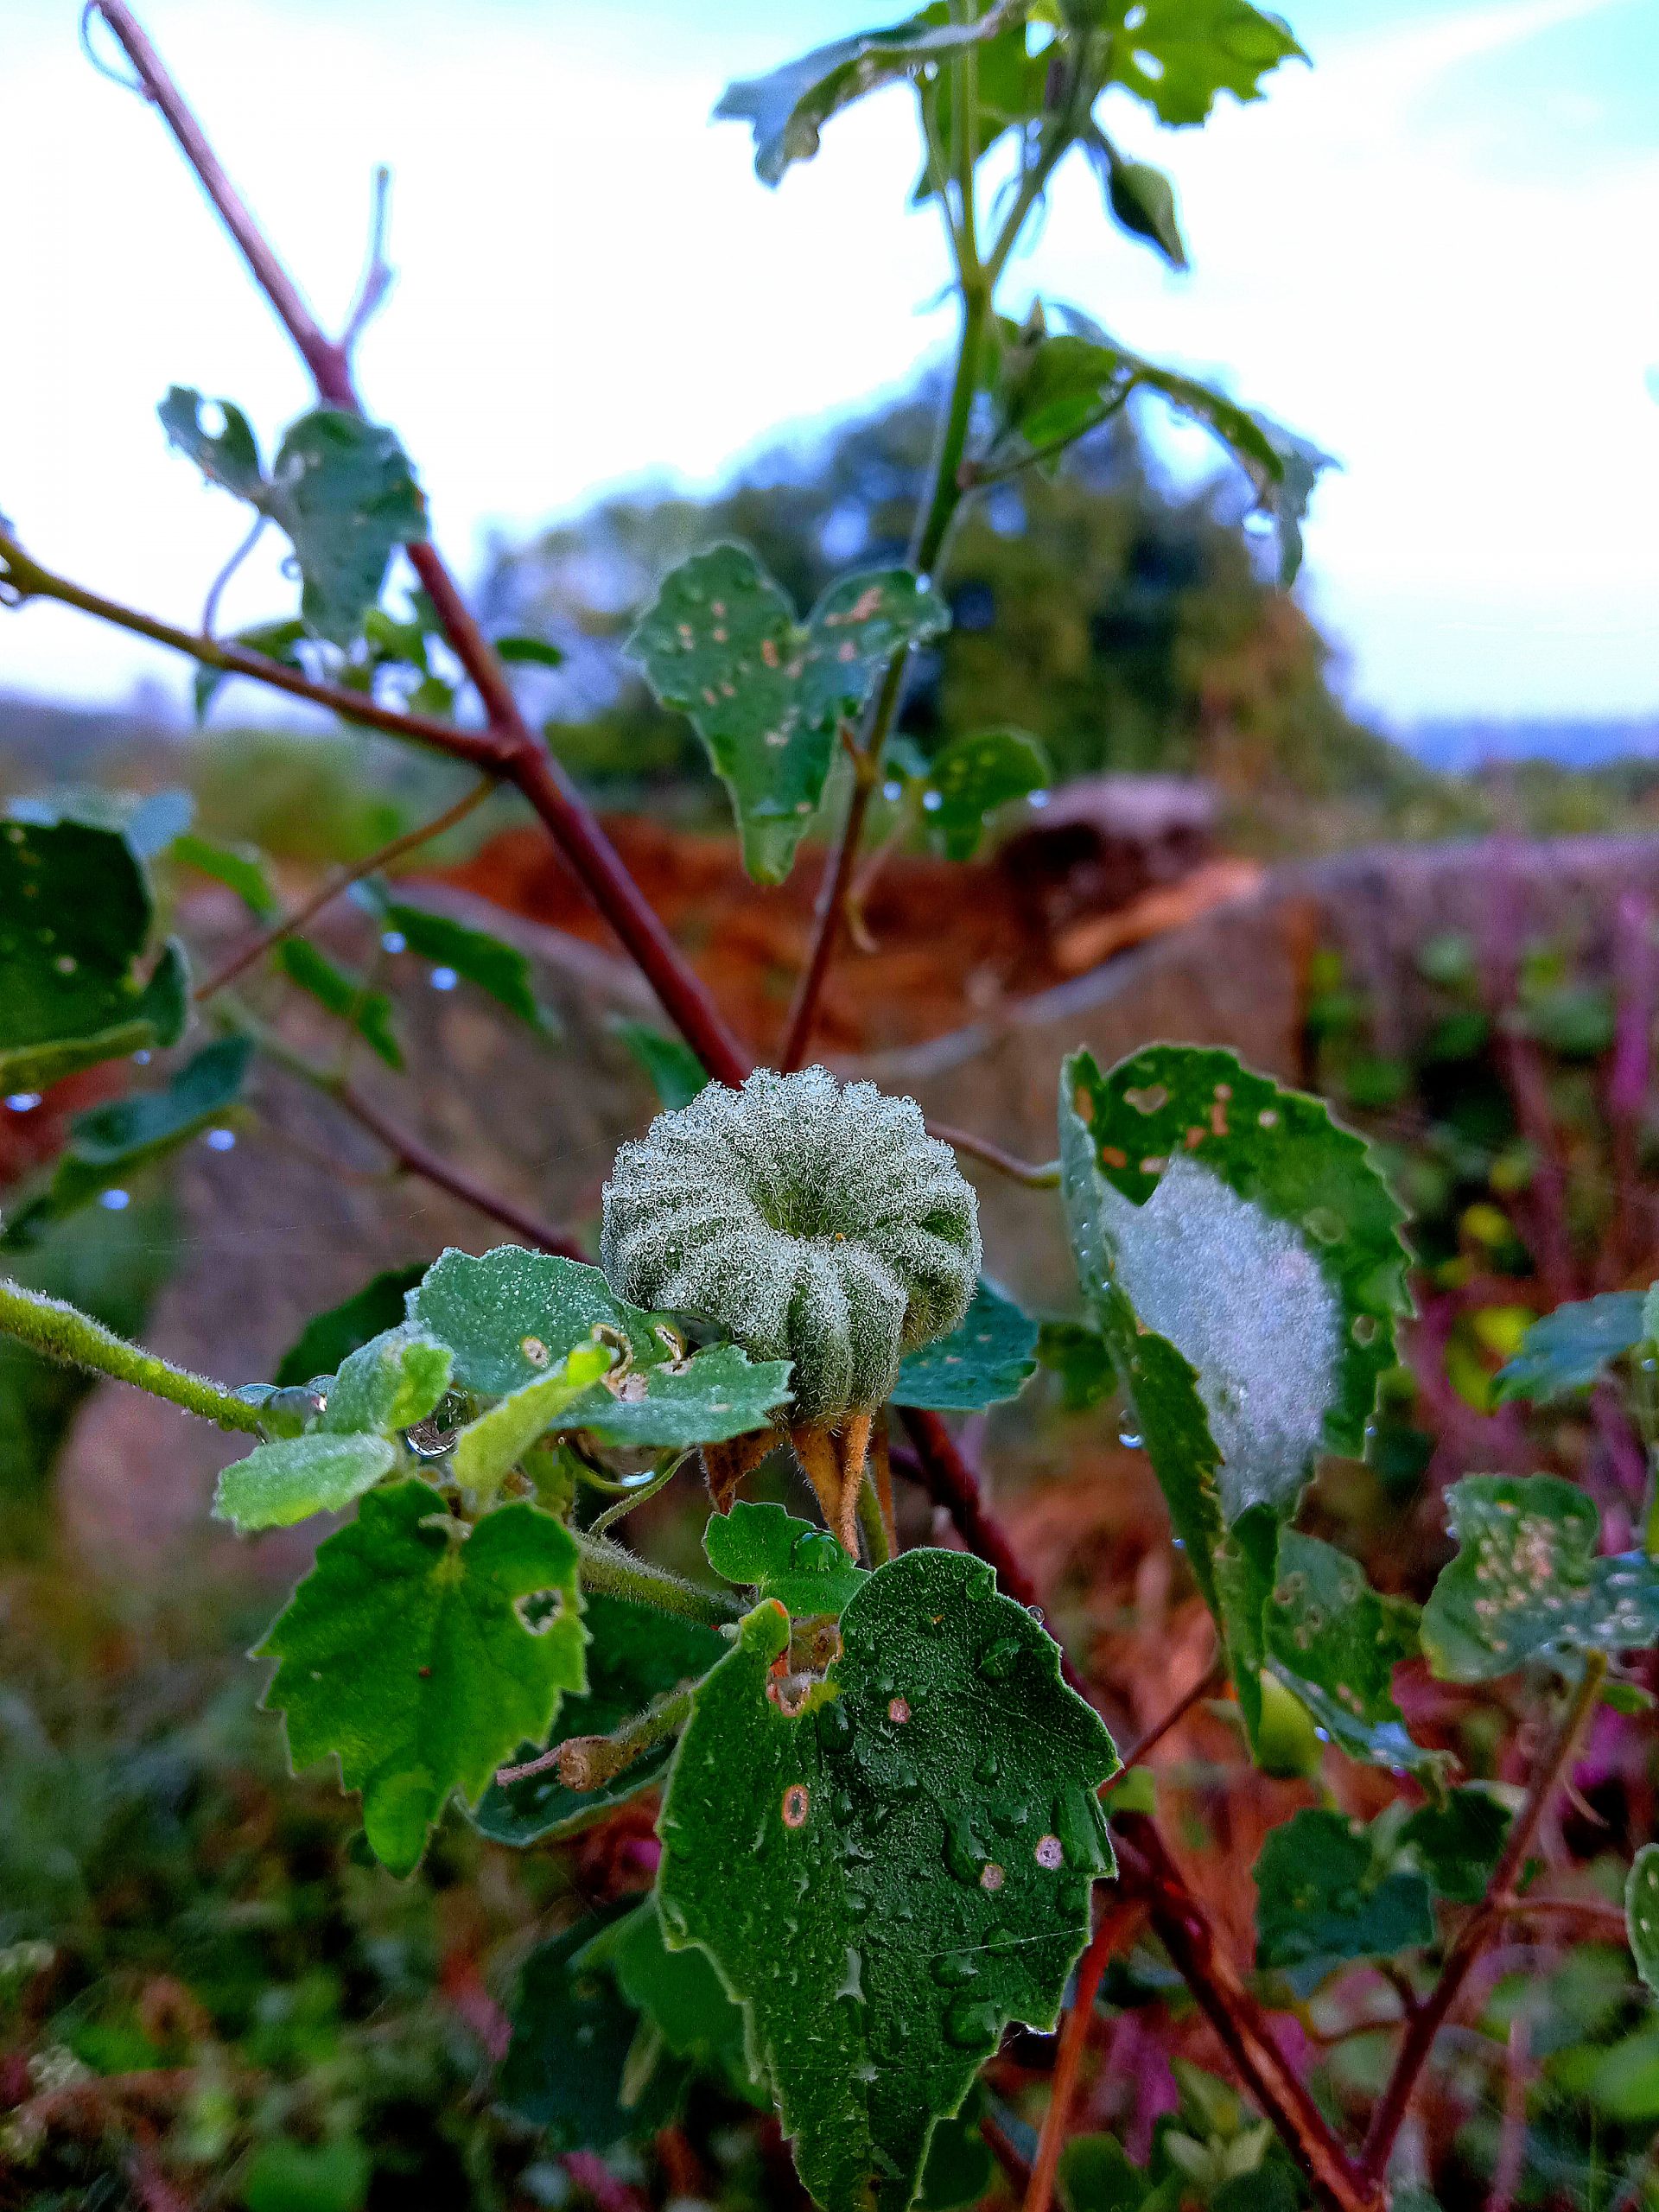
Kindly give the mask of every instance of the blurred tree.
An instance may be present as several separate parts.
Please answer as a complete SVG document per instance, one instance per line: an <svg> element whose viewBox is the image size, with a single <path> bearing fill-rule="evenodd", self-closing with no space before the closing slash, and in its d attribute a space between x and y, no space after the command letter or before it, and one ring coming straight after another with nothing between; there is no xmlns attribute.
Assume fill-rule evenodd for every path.
<svg viewBox="0 0 1659 2212"><path fill-rule="evenodd" d="M1239 515L1243 489L1224 480L1181 491L1162 478L1132 426L1122 420L1078 446L1056 476L1033 472L990 491L969 509L953 543L949 592L954 627L937 650L918 655L899 726L925 753L971 729L1011 724L1040 737L1065 779L1116 770L1201 773L1223 787L1243 828L1272 842L1308 804L1353 798L1392 817L1436 784L1397 747L1351 717L1332 690L1332 652L1299 604L1269 581ZM747 543L804 609L849 560L873 566L903 558L906 524L928 466L937 397L925 386L879 412L833 430L818 446L775 448L727 489L705 499L651 493L608 499L520 547L497 548L484 592L492 626L546 635L567 652L566 666L542 680L550 740L574 772L620 799L709 784L700 751L685 721L656 706L620 651L633 619L664 572L698 547L725 537Z"/></svg>

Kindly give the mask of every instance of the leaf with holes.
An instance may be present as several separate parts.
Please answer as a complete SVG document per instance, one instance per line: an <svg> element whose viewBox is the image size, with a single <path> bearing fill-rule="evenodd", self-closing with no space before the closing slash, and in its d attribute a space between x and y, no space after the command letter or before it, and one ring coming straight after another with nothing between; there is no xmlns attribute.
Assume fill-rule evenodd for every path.
<svg viewBox="0 0 1659 2212"><path fill-rule="evenodd" d="M1370 1586L1357 1560L1322 1541L1287 1529L1281 1535L1274 1591L1265 1618L1269 1665L1344 1751L1362 1762L1416 1773L1433 1784L1448 1764L1446 1754L1427 1751L1411 1739L1391 1688L1394 1667L1419 1652L1418 1609L1406 1600L1381 1595Z"/></svg>
<svg viewBox="0 0 1659 2212"><path fill-rule="evenodd" d="M288 429L276 453L263 504L292 542L302 575L302 613L318 635L339 645L348 644L380 594L391 555L398 546L423 541L428 534L425 503L402 448L392 431L340 410L320 406L302 416Z"/></svg>
<svg viewBox="0 0 1659 2212"><path fill-rule="evenodd" d="M588 1961L588 1948L596 1940L594 1923L588 1917L535 1949L525 1961L512 2008L512 2036L497 2086L505 2108L543 2131L550 2150L606 2152L630 2140L648 2139L672 2120L691 2071L683 2063L639 2066L640 2018L604 1967Z"/></svg>
<svg viewBox="0 0 1659 2212"><path fill-rule="evenodd" d="M559 1735L607 1734L664 1694L705 1675L731 1649L729 1641L711 1629L617 1597L594 1592L586 1598L585 1622L589 1636L587 1692L565 1698L559 1713ZM566 1789L555 1767L505 1785L492 1783L473 1817L477 1827L493 1840L520 1847L576 1834L606 1815L609 1809L660 1782L675 1748L671 1738L657 1745L595 1790L579 1792ZM511 1764L527 1764L543 1746L527 1740L513 1753Z"/></svg>
<svg viewBox="0 0 1659 2212"><path fill-rule="evenodd" d="M272 957L289 980L310 995L330 1014L348 1024L386 1065L401 1071L404 1056L395 1031L392 1003L387 994L371 986L365 979L332 961L306 938L287 938L275 947Z"/></svg>
<svg viewBox="0 0 1659 2212"><path fill-rule="evenodd" d="M458 1386L490 1396L502 1396L544 1376L550 1366L590 1340L596 1326L613 1331L630 1344L636 1365L677 1357L681 1348L664 1317L652 1315L615 1299L600 1268L557 1255L505 1245L478 1257L450 1248L433 1264L409 1300L410 1319L451 1348Z"/></svg>
<svg viewBox="0 0 1659 2212"><path fill-rule="evenodd" d="M940 1410L976 1409L1015 1397L1035 1369L1038 1324L982 1276L966 1316L955 1331L907 1355L901 1363L893 1400L895 1404Z"/></svg>
<svg viewBox="0 0 1659 2212"><path fill-rule="evenodd" d="M625 1448L686 1449L703 1444L721 1442L764 1428L789 1400L792 1369L790 1361L755 1361L737 1345L721 1344L696 1352L682 1362L660 1360L637 1369L622 1381L614 1393L596 1389L576 1408L570 1426L580 1427L601 1443Z"/></svg>
<svg viewBox="0 0 1659 2212"><path fill-rule="evenodd" d="M1087 1053L1066 1062L1062 1097L1086 1136L1106 1189L1101 1202L1115 1255L1113 1273L1141 1325L1166 1335L1191 1363L1221 1457L1220 1491L1228 1521L1257 1502L1288 1515L1319 1452L1360 1452L1380 1376L1394 1364L1394 1319L1409 1309L1399 1205L1361 1139L1335 1124L1323 1103L1244 1068L1231 1052L1154 1046L1103 1075Z"/></svg>
<svg viewBox="0 0 1659 2212"><path fill-rule="evenodd" d="M943 601L906 569L849 576L832 587L802 626L782 591L746 548L726 543L696 556L671 573L626 648L640 664L659 701L688 715L730 794L741 831L745 866L756 880L777 884L787 876L801 837L823 797L838 726L860 714L888 661L899 650L942 632L950 620Z"/></svg>
<svg viewBox="0 0 1659 2212"><path fill-rule="evenodd" d="M1224 90L1243 104L1262 98L1262 79L1288 59L1308 59L1281 17L1237 0L1090 0L1087 13L1111 35L1112 76L1151 107L1162 124L1179 127L1203 124Z"/></svg>
<svg viewBox="0 0 1659 2212"><path fill-rule="evenodd" d="M405 1317L407 1294L419 1284L426 1269L418 1265L380 1272L352 1297L314 1316L277 1365L274 1380L277 1388L291 1388L336 1372L350 1354L385 1332L397 1326Z"/></svg>
<svg viewBox="0 0 1659 2212"><path fill-rule="evenodd" d="M230 1039L206 1046L176 1071L165 1090L122 1099L75 1117L48 1187L10 1215L3 1242L9 1248L33 1243L49 1224L79 1211L103 1192L176 1151L235 1109L253 1052L246 1039Z"/></svg>
<svg viewBox="0 0 1659 2212"><path fill-rule="evenodd" d="M267 1442L225 1469L219 1477L212 1513L245 1535L269 1528L292 1526L317 1513L341 1511L389 1473L397 1461L397 1448L385 1437L369 1433L325 1434L314 1432Z"/></svg>
<svg viewBox="0 0 1659 2212"><path fill-rule="evenodd" d="M987 1567L959 1554L916 1549L871 1573L842 1615L842 1656L810 1690L774 1671L789 1648L788 1614L766 1601L743 1621L737 1646L699 1688L664 1803L658 1900L670 1944L701 1943L747 2012L750 2062L772 2082L805 2185L826 2212L903 2209L915 2196L935 2119L957 2111L1010 2020L1052 2029L1088 1931L1091 1885L1112 1864L1096 1790L1118 1764L1104 1726L1060 1680L1058 1649L1025 1609L998 1595Z"/></svg>
<svg viewBox="0 0 1659 2212"><path fill-rule="evenodd" d="M408 951L445 969L481 990L525 1026L542 1034L556 1034L557 1023L536 998L527 956L487 931L467 926L429 909L383 897L377 900L377 910L385 929L400 935Z"/></svg>
<svg viewBox="0 0 1659 2212"><path fill-rule="evenodd" d="M849 1558L837 1540L826 1530L793 1517L782 1505L739 1501L726 1515L711 1515L703 1531L703 1549L711 1567L728 1582L753 1589L759 1598L776 1599L795 1618L841 1613L868 1576Z"/></svg>
<svg viewBox="0 0 1659 2212"><path fill-rule="evenodd" d="M748 121L753 132L756 175L775 187L792 162L812 158L818 152L822 127L831 116L869 92L946 60L955 52L995 37L1003 25L1000 11L992 10L978 22L954 22L947 0L934 0L934 4L894 26L842 39L816 49L760 78L729 85L714 111L716 118Z"/></svg>
<svg viewBox="0 0 1659 2212"><path fill-rule="evenodd" d="M578 1346L545 1373L502 1398L458 1431L454 1441L452 1464L455 1478L464 1488L482 1497L493 1495L506 1475L536 1442L556 1427L578 1425L569 1418L571 1410L610 1370L616 1357L609 1346Z"/></svg>
<svg viewBox="0 0 1659 2212"><path fill-rule="evenodd" d="M145 976L143 970L155 911L143 866L124 836L73 820L41 823L0 822L0 957L4 960L5 988L0 994L0 1091L41 1090L75 1071L137 1052L177 1044L188 1020L188 972L181 948L169 940Z"/></svg>
<svg viewBox="0 0 1659 2212"><path fill-rule="evenodd" d="M1659 1998L1659 1844L1649 1843L1637 1851L1628 1878L1625 1894L1626 1926L1630 1948L1640 1977L1652 1993Z"/></svg>
<svg viewBox="0 0 1659 2212"><path fill-rule="evenodd" d="M1262 1967L1321 1968L1363 1956L1393 1957L1398 1951L1433 1942L1435 1929L1430 1891L1422 1873L1388 1866L1368 1833L1334 1811L1303 1809L1268 1834L1257 1859L1257 1964Z"/></svg>
<svg viewBox="0 0 1659 2212"><path fill-rule="evenodd" d="M194 462L208 481L254 505L261 504L266 486L257 441L245 416L238 407L226 399L216 403L222 427L213 431L203 420L203 409L209 404L198 390L174 385L156 410L168 442Z"/></svg>
<svg viewBox="0 0 1659 2212"><path fill-rule="evenodd" d="M1447 1491L1448 1522L1460 1549L1440 1573L1424 1610L1421 1641L1433 1672L1444 1679L1477 1681L1505 1675L1531 1659L1546 1660L1572 1671L1576 1653L1648 1649L1659 1641L1659 1563L1642 1553L1598 1556L1600 1516L1593 1501L1574 1484L1554 1476L1465 1478Z"/></svg>
<svg viewBox="0 0 1659 2212"><path fill-rule="evenodd" d="M520 1501L488 1515L468 1531L447 1514L437 1491L412 1479L365 1495L354 1523L328 1539L256 1654L279 1661L265 1703L284 1713L295 1769L336 1754L344 1788L361 1792L369 1846L390 1869L405 1875L418 1863L429 1830L453 1789L474 1804L516 1744L547 1736L563 1692L586 1687L575 1541L557 1520Z"/></svg>
<svg viewBox="0 0 1659 2212"><path fill-rule="evenodd" d="M1529 1327L1518 1352L1497 1372L1492 1393L1498 1402L1518 1399L1547 1403L1590 1386L1606 1372L1613 1361L1630 1353L1646 1340L1648 1332L1643 1313L1644 1294L1636 1291L1618 1291L1564 1304Z"/></svg>
<svg viewBox="0 0 1659 2212"><path fill-rule="evenodd" d="M969 859L982 842L988 818L999 808L1044 788L1052 779L1052 765L1039 742L1020 730L1003 729L951 739L930 761L923 788L924 825L931 842L949 860Z"/></svg>

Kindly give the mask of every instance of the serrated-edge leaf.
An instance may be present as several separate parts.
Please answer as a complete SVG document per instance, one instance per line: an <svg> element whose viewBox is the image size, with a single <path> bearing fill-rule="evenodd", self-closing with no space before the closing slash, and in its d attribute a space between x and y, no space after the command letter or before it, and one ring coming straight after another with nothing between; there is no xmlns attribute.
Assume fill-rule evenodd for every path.
<svg viewBox="0 0 1659 2212"><path fill-rule="evenodd" d="M840 1615L867 1578L867 1571L849 1560L834 1535L791 1516L783 1505L739 1500L726 1515L711 1514L703 1531L703 1549L711 1567L728 1583L753 1588L760 1598L775 1599L797 1618L823 1614Z"/></svg>
<svg viewBox="0 0 1659 2212"><path fill-rule="evenodd" d="M452 1363L448 1346L403 1324L381 1333L346 1356L327 1391L327 1402L318 1426L323 1433L392 1434L418 1424L433 1413L448 1389Z"/></svg>
<svg viewBox="0 0 1659 2212"><path fill-rule="evenodd" d="M231 1522L241 1534L295 1524L319 1512L340 1512L381 1479L395 1465L397 1451L387 1439L366 1433L330 1435L317 1433L264 1443L222 1471L218 1480L213 1511L214 1517Z"/></svg>

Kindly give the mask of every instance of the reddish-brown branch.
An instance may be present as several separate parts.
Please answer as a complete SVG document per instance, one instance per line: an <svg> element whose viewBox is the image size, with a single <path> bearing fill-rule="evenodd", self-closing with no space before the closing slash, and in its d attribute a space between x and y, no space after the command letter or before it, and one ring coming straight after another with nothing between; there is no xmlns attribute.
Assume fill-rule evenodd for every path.
<svg viewBox="0 0 1659 2212"><path fill-rule="evenodd" d="M1512 1890L1556 1787L1569 1772L1580 1737L1594 1710L1606 1662L1593 1653L1586 1661L1584 1675L1551 1747L1534 1778L1491 1878L1485 1899L1469 1916L1452 1944L1434 1988L1408 2023L1394 2069L1374 2113L1362 2158L1363 2171L1377 2180L1385 2174L1395 2142L1440 2029L1445 2024L1488 1938L1517 1903Z"/></svg>
<svg viewBox="0 0 1659 2212"><path fill-rule="evenodd" d="M1223 1663L1218 1656L1186 1692L1182 1694L1160 1719L1154 1723L1125 1755L1120 1770L1103 1787L1102 1796L1107 1796L1138 1765L1212 1688L1218 1687L1224 1675Z"/></svg>
<svg viewBox="0 0 1659 2212"><path fill-rule="evenodd" d="M1132 1940L1146 1913L1143 1905L1118 1904L1107 1906L1077 1967L1074 1995L1060 2033L1049 2102L1024 2200L1023 2212L1049 2212L1084 2052L1086 2047L1100 1982L1109 1959Z"/></svg>
<svg viewBox="0 0 1659 2212"><path fill-rule="evenodd" d="M435 547L425 543L407 548L409 558L435 607L449 644L478 692L488 721L488 734L467 755L493 766L522 793L551 834L570 868L653 988L668 1014L712 1075L727 1083L741 1083L750 1064L719 1012L620 860L599 823L524 717L506 675ZM126 0L96 0L96 5L131 61L148 97L154 102L311 373L320 397L330 404L359 412L359 404L346 348L327 338L246 207ZM384 719L377 726L404 731Z"/></svg>

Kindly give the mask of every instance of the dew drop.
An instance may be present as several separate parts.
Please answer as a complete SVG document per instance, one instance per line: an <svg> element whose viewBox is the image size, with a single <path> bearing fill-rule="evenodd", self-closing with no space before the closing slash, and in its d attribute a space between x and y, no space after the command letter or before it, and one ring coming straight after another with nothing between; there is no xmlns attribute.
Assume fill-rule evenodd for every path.
<svg viewBox="0 0 1659 2212"><path fill-rule="evenodd" d="M1006 1637L992 1642L981 1655L977 1669L982 1677L994 1681L1005 1680L1013 1671L1020 1656L1020 1645L1017 1638Z"/></svg>
<svg viewBox="0 0 1659 2212"><path fill-rule="evenodd" d="M124 1211L130 1204L130 1193L123 1188L111 1188L100 1192L98 1202L104 1209L113 1211Z"/></svg>
<svg viewBox="0 0 1659 2212"><path fill-rule="evenodd" d="M797 1570L814 1573L828 1573L836 1568L845 1558L836 1537L823 1529L809 1529L796 1540L791 1556L791 1563Z"/></svg>
<svg viewBox="0 0 1659 2212"><path fill-rule="evenodd" d="M828 1754L838 1755L850 1749L855 1732L855 1721L851 1712L841 1699L836 1698L825 1702L818 1707L816 1718L817 1733L821 1748Z"/></svg>
<svg viewBox="0 0 1659 2212"><path fill-rule="evenodd" d="M944 2027L945 2038L958 2048L973 2049L991 2044L996 2038L1000 2026L996 2009L992 2004L959 1999L947 2012Z"/></svg>
<svg viewBox="0 0 1659 2212"><path fill-rule="evenodd" d="M933 1959L931 1970L935 1981L944 1987L959 1987L976 1978L979 1971L978 1964L973 1955L963 1952L946 1952Z"/></svg>
<svg viewBox="0 0 1659 2212"><path fill-rule="evenodd" d="M994 1747L988 1747L980 1756L974 1770L976 1780L982 1784L992 1784L998 1779L1001 1772L1001 1762L999 1755Z"/></svg>
<svg viewBox="0 0 1659 2212"><path fill-rule="evenodd" d="M6 1108L13 1113L22 1114L34 1110L41 1103L41 1093L28 1091L20 1091L8 1096L5 1100Z"/></svg>
<svg viewBox="0 0 1659 2212"><path fill-rule="evenodd" d="M1126 1430L1120 1432L1118 1440L1121 1446L1127 1449L1138 1451L1143 1447L1143 1438L1140 1433Z"/></svg>

